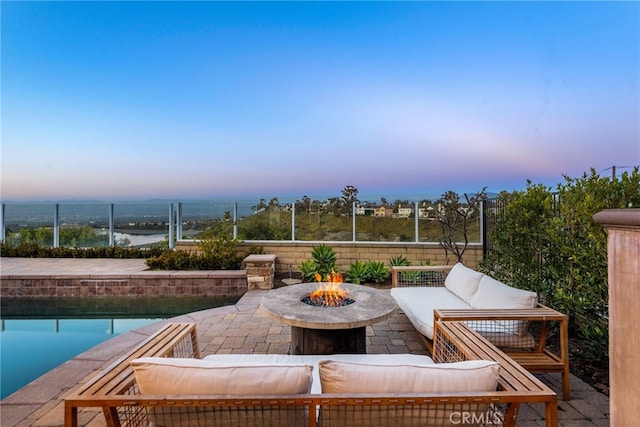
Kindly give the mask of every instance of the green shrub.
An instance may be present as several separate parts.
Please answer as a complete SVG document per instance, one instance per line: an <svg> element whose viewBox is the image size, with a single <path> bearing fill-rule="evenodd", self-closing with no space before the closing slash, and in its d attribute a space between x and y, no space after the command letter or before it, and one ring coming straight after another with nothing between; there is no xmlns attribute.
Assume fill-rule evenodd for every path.
<svg viewBox="0 0 640 427"><path fill-rule="evenodd" d="M491 249L480 265L480 269L494 277L518 287L535 291L539 294L541 302L569 315L572 334L589 342L594 352L602 355L600 363L607 365L608 331L607 236L605 228L593 221L593 214L605 209L635 207L640 206L640 175L637 166L632 173L625 172L619 178L601 177L594 170L576 179L565 177L564 183L558 184L555 192L545 186L528 183L526 190L500 194L498 202L504 204L504 209L495 211L490 233Z"/></svg>
<svg viewBox="0 0 640 427"><path fill-rule="evenodd" d="M159 256L167 247L167 242L162 242L143 249L140 248L115 246L82 248L61 246L57 248L42 245L36 242L25 242L14 244L8 243L0 243L0 251L4 257L57 258L119 258L123 259L140 258L146 258Z"/></svg>
<svg viewBox="0 0 640 427"><path fill-rule="evenodd" d="M376 261L369 261L365 263L367 271L367 282L371 282L377 284L385 282L389 276L389 272L382 262Z"/></svg>
<svg viewBox="0 0 640 427"><path fill-rule="evenodd" d="M202 233L202 238L198 243L199 253L191 253L183 251L173 250L166 250L159 256L148 259L146 263L153 270L234 270L242 268L242 261L244 257L238 254L237 248L240 241L234 238L228 233L224 232L220 226L216 225Z"/></svg>
<svg viewBox="0 0 640 427"><path fill-rule="evenodd" d="M197 263L198 269L205 270L228 270L239 269L242 263L242 259L237 252L237 247L240 241L225 233L210 235L206 236L197 243L200 250Z"/></svg>
<svg viewBox="0 0 640 427"><path fill-rule="evenodd" d="M368 266L364 263L358 260L356 260L350 264L349 270L346 273L346 281L352 283L356 284L360 284L366 282L369 276L369 271Z"/></svg>
<svg viewBox="0 0 640 427"><path fill-rule="evenodd" d="M260 245L251 245L247 250L247 255L254 254L264 254L264 247Z"/></svg>
<svg viewBox="0 0 640 427"><path fill-rule="evenodd" d="M316 267L316 263L312 260L303 260L298 266L298 270L300 271L303 282L311 282L315 281Z"/></svg>
<svg viewBox="0 0 640 427"><path fill-rule="evenodd" d="M146 264L152 270L191 270L195 269L197 256L196 256L184 251L176 251L169 249L167 249L158 256L147 259Z"/></svg>
<svg viewBox="0 0 640 427"><path fill-rule="evenodd" d="M411 263L406 257L402 255L398 255L391 258L389 262L391 266L409 266L412 264Z"/></svg>
<svg viewBox="0 0 640 427"><path fill-rule="evenodd" d="M370 283L383 283L389 278L389 270L384 265L384 263L376 261L370 261L364 262L357 260L350 264L350 267L346 274L347 281L355 284Z"/></svg>
<svg viewBox="0 0 640 427"><path fill-rule="evenodd" d="M314 260L316 267L316 273L320 274L324 278L326 275L331 274L332 271L337 271L335 266L336 262L336 253L332 247L324 244L320 244L322 245L317 246L312 249L312 256Z"/></svg>

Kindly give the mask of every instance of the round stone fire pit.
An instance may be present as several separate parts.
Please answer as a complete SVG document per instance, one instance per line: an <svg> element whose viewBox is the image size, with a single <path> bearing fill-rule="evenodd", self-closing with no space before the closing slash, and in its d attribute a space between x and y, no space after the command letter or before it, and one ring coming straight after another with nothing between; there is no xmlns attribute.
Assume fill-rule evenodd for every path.
<svg viewBox="0 0 640 427"><path fill-rule="evenodd" d="M346 283L341 284L342 288L348 291L354 302L350 304L336 307L310 305L302 301L318 288L319 283L302 283L269 291L262 299L261 308L269 317L292 327L291 354L328 354L351 353L366 353L366 326L384 320L394 312L396 305L392 297L386 292L365 286Z"/></svg>

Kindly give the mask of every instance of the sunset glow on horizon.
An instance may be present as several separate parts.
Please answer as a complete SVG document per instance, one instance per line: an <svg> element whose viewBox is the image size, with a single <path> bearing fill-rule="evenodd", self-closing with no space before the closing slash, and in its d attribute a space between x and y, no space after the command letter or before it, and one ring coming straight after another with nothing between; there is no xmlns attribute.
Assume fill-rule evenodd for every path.
<svg viewBox="0 0 640 427"><path fill-rule="evenodd" d="M554 187L566 176L578 177L592 168L605 175L611 166L637 166L640 159L640 2L23 2L1 2L1 71L1 201L59 199L239 198L336 194L348 184L367 194L440 194L448 190L463 192L525 189L528 180Z"/></svg>

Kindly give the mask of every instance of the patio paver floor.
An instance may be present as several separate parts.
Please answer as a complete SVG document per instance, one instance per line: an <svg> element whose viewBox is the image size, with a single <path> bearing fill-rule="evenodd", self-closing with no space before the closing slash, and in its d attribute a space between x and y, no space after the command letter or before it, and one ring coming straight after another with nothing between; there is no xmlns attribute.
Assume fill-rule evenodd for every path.
<svg viewBox="0 0 640 427"><path fill-rule="evenodd" d="M133 346L154 332L164 323L171 321L196 322L202 355L221 353L251 353L280 354L289 352L290 327L272 321L258 309L260 300L266 291L251 290L234 305L192 313L147 326L114 338L89 350L46 374L0 402L0 424L4 427L17 426L24 427L28 426L47 427L64 425L63 398L79 384L86 381ZM609 399L572 374L571 381L572 400L566 402L559 399L559 426L566 427L609 426ZM367 328L367 349L369 353L402 353L427 354L423 344L405 315L398 310L394 316ZM518 426L544 426L544 409L541 405L523 405L520 412ZM99 427L105 425L102 413L93 409L80 411L79 420L82 426ZM536 374L557 393L561 396L561 383L560 374ZM31 268L38 268L37 263L32 263ZM47 268L51 268L51 263L47 263ZM16 274L17 266L11 274Z"/></svg>

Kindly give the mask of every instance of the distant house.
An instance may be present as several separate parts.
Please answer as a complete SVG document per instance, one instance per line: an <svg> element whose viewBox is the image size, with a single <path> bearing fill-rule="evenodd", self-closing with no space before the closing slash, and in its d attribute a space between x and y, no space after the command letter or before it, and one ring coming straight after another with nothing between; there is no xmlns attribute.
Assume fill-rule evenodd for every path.
<svg viewBox="0 0 640 427"><path fill-rule="evenodd" d="M376 205L373 204L368 202L364 202L364 203L356 205L356 208L355 215L369 216L373 216L375 215Z"/></svg>
<svg viewBox="0 0 640 427"><path fill-rule="evenodd" d="M414 206L411 204L399 204L397 210L396 217L399 218L408 218L411 216L414 211Z"/></svg>
<svg viewBox="0 0 640 427"><path fill-rule="evenodd" d="M431 206L429 206L425 208L419 208L418 211L419 218L434 218L433 210L434 211L435 209Z"/></svg>
<svg viewBox="0 0 640 427"><path fill-rule="evenodd" d="M394 211L393 207L387 205L377 206L374 212L374 216L377 217L392 217L393 215L393 211Z"/></svg>

